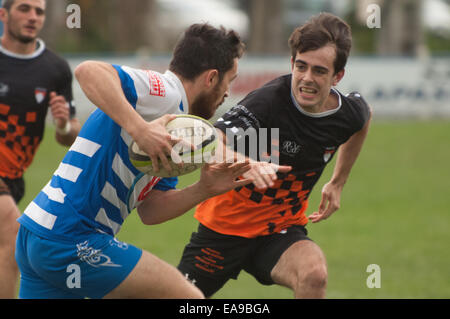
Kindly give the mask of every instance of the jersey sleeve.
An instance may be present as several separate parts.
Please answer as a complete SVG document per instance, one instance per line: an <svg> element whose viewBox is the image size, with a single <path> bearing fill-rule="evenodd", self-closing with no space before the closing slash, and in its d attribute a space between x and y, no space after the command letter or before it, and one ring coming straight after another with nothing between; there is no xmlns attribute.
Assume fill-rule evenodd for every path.
<svg viewBox="0 0 450 319"><path fill-rule="evenodd" d="M123 92L129 103L135 108L136 108L137 98L137 93L134 80L133 81L132 75L125 71L121 66L113 64L112 66L115 68L117 72L120 79ZM134 75L135 78L138 74L138 70L134 70L135 76Z"/></svg>
<svg viewBox="0 0 450 319"><path fill-rule="evenodd" d="M251 92L234 107L221 117L215 124L216 127L225 133L228 129L232 134L232 131L253 129L270 128L273 120L278 114L280 105L286 104L285 97L289 96L290 88L290 76L281 76L267 83L261 87Z"/></svg>
<svg viewBox="0 0 450 319"><path fill-rule="evenodd" d="M267 102L252 93L232 108L216 121L215 126L225 134L227 140L227 144L235 151L245 155L255 160L259 160L259 139L261 138L260 129L269 127L267 122L268 110L269 106ZM257 148L250 146L252 145L258 145Z"/></svg>
<svg viewBox="0 0 450 319"><path fill-rule="evenodd" d="M178 178L176 177L172 177L168 178L163 178L152 188L154 189L162 191L167 191L172 189L176 189L176 185L178 184Z"/></svg>
<svg viewBox="0 0 450 319"><path fill-rule="evenodd" d="M178 89L172 85L164 75L155 71L138 69L133 68L126 66L112 65L118 73L121 83L123 91L128 101L143 118L150 121L169 113L175 114L179 112L179 107L181 99L181 95Z"/></svg>
<svg viewBox="0 0 450 319"><path fill-rule="evenodd" d="M65 60L61 59L61 73L60 71L61 76L60 80L58 84L57 91L58 95L63 95L69 106L69 114L70 118L75 118L76 113L75 103L73 97L73 92L72 88L73 76L70 68L68 64Z"/></svg>
<svg viewBox="0 0 450 319"><path fill-rule="evenodd" d="M352 107L352 111L354 119L354 132L361 130L365 125L369 119L371 114L371 110L369 106L365 100L360 93L356 92L351 92L346 96L350 103Z"/></svg>
<svg viewBox="0 0 450 319"><path fill-rule="evenodd" d="M236 135L238 129L245 131L251 128L256 129L261 128L261 123L258 119L246 106L242 105L237 105L232 108L227 112L223 116L217 120L214 126L219 129L225 134L229 133L233 133L233 135Z"/></svg>

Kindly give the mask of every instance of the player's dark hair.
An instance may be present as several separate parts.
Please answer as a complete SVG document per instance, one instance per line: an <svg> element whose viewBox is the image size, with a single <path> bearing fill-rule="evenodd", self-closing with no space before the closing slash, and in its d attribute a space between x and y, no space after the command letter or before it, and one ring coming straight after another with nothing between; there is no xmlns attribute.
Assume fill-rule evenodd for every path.
<svg viewBox="0 0 450 319"><path fill-rule="evenodd" d="M2 0L2 8L6 9L9 12L15 0Z"/></svg>
<svg viewBox="0 0 450 319"><path fill-rule="evenodd" d="M216 28L206 23L207 24L195 24L189 27L185 32L183 36L178 42L175 47L172 60L170 63L169 70L180 75L188 80L192 80L205 71L211 69L216 69L219 73L219 78L221 81L225 73L233 67L235 58L240 58L244 51L245 46L241 41L239 35L233 30L228 31L222 27Z"/></svg>
<svg viewBox="0 0 450 319"><path fill-rule="evenodd" d="M344 69L349 55L352 44L351 28L347 23L338 17L329 13L320 13L320 14L312 17L308 22L294 30L289 39L289 45L291 49L292 58L295 58L297 52L302 53L313 50L319 49L329 44L333 44L336 48L336 58L334 62L335 74Z"/></svg>

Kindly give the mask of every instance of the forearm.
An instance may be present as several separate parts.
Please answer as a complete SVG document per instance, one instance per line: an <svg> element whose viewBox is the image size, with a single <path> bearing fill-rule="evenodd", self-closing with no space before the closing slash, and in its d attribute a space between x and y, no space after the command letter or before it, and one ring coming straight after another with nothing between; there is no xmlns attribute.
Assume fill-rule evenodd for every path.
<svg viewBox="0 0 450 319"><path fill-rule="evenodd" d="M196 205L207 199L209 196L202 186L201 186L199 182L180 190L173 190L165 191L153 190L149 196L138 208L138 212L141 219L144 224L149 225L159 224L182 215L187 212Z"/></svg>
<svg viewBox="0 0 450 319"><path fill-rule="evenodd" d="M70 125L70 129L69 132L60 132L56 131L55 134L55 138L58 143L64 146L71 146L75 140L81 128L81 124L79 123L78 119L74 118L69 120Z"/></svg>
<svg viewBox="0 0 450 319"><path fill-rule="evenodd" d="M128 132L133 137L135 132L139 132L140 128L145 122L133 108L126 98L123 92L120 79L116 71L112 65L106 63L93 61L86 61L79 65L75 71L75 75L83 91L90 101L111 117L114 121Z"/></svg>
<svg viewBox="0 0 450 319"><path fill-rule="evenodd" d="M363 145L369 129L370 123L370 118L365 126L359 131L352 136L351 136L349 140L340 147L337 157L337 159L332 178L330 182L338 186L343 187L347 180L351 170L355 162L359 155Z"/></svg>

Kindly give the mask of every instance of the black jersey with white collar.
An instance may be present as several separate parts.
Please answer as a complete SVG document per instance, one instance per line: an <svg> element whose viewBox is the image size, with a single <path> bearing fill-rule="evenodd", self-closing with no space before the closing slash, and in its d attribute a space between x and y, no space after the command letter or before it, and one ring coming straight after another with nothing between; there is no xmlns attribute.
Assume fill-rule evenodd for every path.
<svg viewBox="0 0 450 319"><path fill-rule="evenodd" d="M29 166L42 139L43 135L50 97L50 92L55 92L59 95L63 95L69 104L71 118L75 115L72 93L72 74L68 64L65 60L46 48L43 40L38 40L36 51L29 55L16 54L0 46L0 177L15 178L21 177L25 169Z"/></svg>
<svg viewBox="0 0 450 319"><path fill-rule="evenodd" d="M253 184L238 188L227 193L210 199L198 206L195 216L202 224L220 233L248 237L253 237L281 231L292 225L304 225L308 222L305 213L308 197L327 164L331 161L338 148L354 134L362 129L370 117L370 111L367 104L359 93L353 92L345 96L335 89L330 93L336 95L338 103L335 109L321 113L308 113L298 105L292 94L291 85L291 74L276 79L249 94L216 122L215 126L226 134L228 142L233 144L236 151L242 151L241 146L245 144L244 153L254 159L292 166L290 173L277 173L278 179L273 187L258 191Z"/></svg>

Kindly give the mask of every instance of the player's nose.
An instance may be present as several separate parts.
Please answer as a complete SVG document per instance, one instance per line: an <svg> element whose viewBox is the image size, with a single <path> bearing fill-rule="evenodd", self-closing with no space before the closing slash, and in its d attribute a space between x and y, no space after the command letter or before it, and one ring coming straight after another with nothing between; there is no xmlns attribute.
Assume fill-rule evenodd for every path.
<svg viewBox="0 0 450 319"><path fill-rule="evenodd" d="M313 80L312 70L309 67L308 69L303 75L302 81L303 80L305 82L312 82Z"/></svg>

